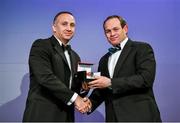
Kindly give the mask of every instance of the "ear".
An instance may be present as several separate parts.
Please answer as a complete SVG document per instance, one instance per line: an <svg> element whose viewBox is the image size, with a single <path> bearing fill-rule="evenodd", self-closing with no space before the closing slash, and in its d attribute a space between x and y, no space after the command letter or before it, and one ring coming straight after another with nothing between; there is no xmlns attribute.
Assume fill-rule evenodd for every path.
<svg viewBox="0 0 180 123"><path fill-rule="evenodd" d="M53 32L56 32L56 28L54 24L53 23L52 28Z"/></svg>
<svg viewBox="0 0 180 123"><path fill-rule="evenodd" d="M128 25L126 24L123 29L124 29L124 30L127 35L128 31Z"/></svg>

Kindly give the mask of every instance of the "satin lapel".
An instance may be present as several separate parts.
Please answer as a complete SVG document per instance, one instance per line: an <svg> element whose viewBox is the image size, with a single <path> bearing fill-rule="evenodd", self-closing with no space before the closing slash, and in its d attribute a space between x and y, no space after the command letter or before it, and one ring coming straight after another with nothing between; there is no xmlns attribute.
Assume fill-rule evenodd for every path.
<svg viewBox="0 0 180 123"><path fill-rule="evenodd" d="M118 72L123 64L123 63L127 57L129 53L130 52L132 47L131 46L131 41L128 41L124 48L123 47L123 51L121 53L116 65L114 71L113 77L116 77L118 73Z"/></svg>
<svg viewBox="0 0 180 123"><path fill-rule="evenodd" d="M71 49L69 56L70 54L71 66L72 75L74 75L74 74L76 70L75 71L76 68L75 67L77 62L76 61L75 55L73 53Z"/></svg>
<svg viewBox="0 0 180 123"><path fill-rule="evenodd" d="M68 66L68 63L64 54L62 47L59 45L60 46L57 45L54 47L55 49L59 54L65 62Z"/></svg>
<svg viewBox="0 0 180 123"><path fill-rule="evenodd" d="M68 67L68 63L65 56L62 48L54 36L53 37L52 35L51 40L53 44L54 48L62 58L64 60Z"/></svg>
<svg viewBox="0 0 180 123"><path fill-rule="evenodd" d="M103 71L102 75L105 76L110 77L109 71L108 68L108 61L110 54L107 54L105 57L104 61L103 59L103 63L102 67L104 67L100 69Z"/></svg>

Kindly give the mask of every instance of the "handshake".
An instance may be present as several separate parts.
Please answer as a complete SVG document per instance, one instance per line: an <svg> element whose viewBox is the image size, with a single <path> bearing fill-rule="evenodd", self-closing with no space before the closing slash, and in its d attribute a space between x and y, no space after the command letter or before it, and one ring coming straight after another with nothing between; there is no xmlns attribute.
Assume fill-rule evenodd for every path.
<svg viewBox="0 0 180 123"><path fill-rule="evenodd" d="M82 83L82 86L83 90L87 90L86 91L91 89L102 88L100 89L105 88L112 86L111 85L111 79L104 76L97 76L99 77L95 77L94 80L91 81L87 83L85 82ZM88 98L89 97L85 97L83 98L79 96L78 96L75 101L75 107L78 111L82 113L86 113L90 111L92 107L92 103L91 102Z"/></svg>
<svg viewBox="0 0 180 123"><path fill-rule="evenodd" d="M92 105L91 101L87 98L89 97L85 97L83 98L78 95L75 101L75 108L80 112L84 114L85 113L89 112L91 109Z"/></svg>

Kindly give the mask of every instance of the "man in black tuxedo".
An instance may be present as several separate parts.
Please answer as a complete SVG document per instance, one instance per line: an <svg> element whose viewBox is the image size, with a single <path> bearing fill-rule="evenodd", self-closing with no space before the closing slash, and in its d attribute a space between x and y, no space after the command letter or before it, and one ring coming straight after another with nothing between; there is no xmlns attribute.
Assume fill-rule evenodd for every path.
<svg viewBox="0 0 180 123"><path fill-rule="evenodd" d="M34 42L31 48L29 59L30 81L30 87L27 100L24 114L23 121L47 121L51 122L55 121L72 122L74 121L74 105L79 111L84 112L88 109L88 104L84 102L83 97L79 96L81 87L81 83L77 81L74 81L74 76L77 72L77 66L79 61L80 63L80 58L77 53L70 48L69 43L70 39L73 37L75 29L75 20L71 12L59 12L54 18L52 28L53 32L53 36L47 39L39 39Z"/></svg>
<svg viewBox="0 0 180 123"><path fill-rule="evenodd" d="M105 100L106 121L121 122L132 121L137 122L142 121L146 122L151 121L161 121L160 114L154 97L153 90L153 84L155 77L156 64L154 54L152 47L148 44L143 42L132 41L127 35L128 31L128 27L126 21L122 17L116 15L108 16L103 25L105 34L109 42L113 47L109 49L109 52L104 55L100 60L99 64L98 71L100 71L102 76L93 81L89 82L89 87L94 89L92 93L89 98L92 103L92 107L91 112L97 108Z"/></svg>

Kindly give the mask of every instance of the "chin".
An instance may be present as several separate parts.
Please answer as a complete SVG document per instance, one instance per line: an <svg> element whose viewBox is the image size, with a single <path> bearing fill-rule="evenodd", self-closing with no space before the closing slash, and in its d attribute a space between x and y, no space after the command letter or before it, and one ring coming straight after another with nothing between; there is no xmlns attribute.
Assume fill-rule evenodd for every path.
<svg viewBox="0 0 180 123"><path fill-rule="evenodd" d="M113 46L118 45L119 45L119 42L111 42L111 43Z"/></svg>
<svg viewBox="0 0 180 123"><path fill-rule="evenodd" d="M65 40L69 40L73 37L66 37Z"/></svg>

